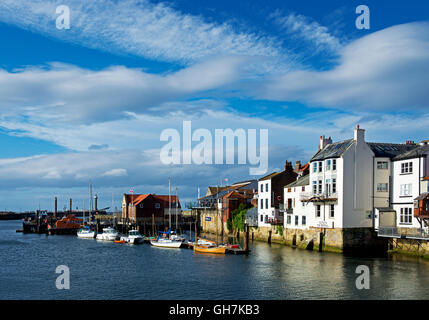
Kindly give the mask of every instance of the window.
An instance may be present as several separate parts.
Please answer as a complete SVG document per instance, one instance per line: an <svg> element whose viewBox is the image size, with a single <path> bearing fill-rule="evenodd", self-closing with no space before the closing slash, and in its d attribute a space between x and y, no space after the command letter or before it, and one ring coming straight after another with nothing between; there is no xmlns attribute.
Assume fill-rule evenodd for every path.
<svg viewBox="0 0 429 320"><path fill-rule="evenodd" d="M265 215L265 223L268 223L268 215Z"/></svg>
<svg viewBox="0 0 429 320"><path fill-rule="evenodd" d="M336 168L336 159L333 159L332 171L333 169L335 172Z"/></svg>
<svg viewBox="0 0 429 320"><path fill-rule="evenodd" d="M160 203L155 203L155 208L158 209L160 208Z"/></svg>
<svg viewBox="0 0 429 320"><path fill-rule="evenodd" d="M377 186L377 192L387 192L388 190L388 184L386 183L378 183Z"/></svg>
<svg viewBox="0 0 429 320"><path fill-rule="evenodd" d="M323 170L323 162L319 162L319 172L322 172Z"/></svg>
<svg viewBox="0 0 429 320"><path fill-rule="evenodd" d="M263 209L263 199L261 199L260 202L260 208Z"/></svg>
<svg viewBox="0 0 429 320"><path fill-rule="evenodd" d="M265 208L268 209L268 199L269 198L265 199Z"/></svg>
<svg viewBox="0 0 429 320"><path fill-rule="evenodd" d="M316 194L317 192L317 181L313 181L313 194Z"/></svg>
<svg viewBox="0 0 429 320"><path fill-rule="evenodd" d="M268 188L268 183L266 183L266 192L270 191L268 190L269 186Z"/></svg>
<svg viewBox="0 0 429 320"><path fill-rule="evenodd" d="M305 190L305 186L302 187L302 192L306 191ZM429 184L428 183L428 185L429 185Z"/></svg>
<svg viewBox="0 0 429 320"><path fill-rule="evenodd" d="M291 223L291 216L289 216L291 215L287 216L287 224L290 225Z"/></svg>
<svg viewBox="0 0 429 320"><path fill-rule="evenodd" d="M332 203L330 206L330 218L334 218L335 214L335 207Z"/></svg>
<svg viewBox="0 0 429 320"><path fill-rule="evenodd" d="M304 225L305 227L306 223L306 216L302 216L302 225Z"/></svg>
<svg viewBox="0 0 429 320"><path fill-rule="evenodd" d="M260 221L263 222L263 215L260 216Z"/></svg>
<svg viewBox="0 0 429 320"><path fill-rule="evenodd" d="M330 171L331 169L331 160L327 160L326 163L326 171Z"/></svg>
<svg viewBox="0 0 429 320"><path fill-rule="evenodd" d="M412 164L414 163L410 162L406 162L401 164L401 174L406 174L411 173L413 172L413 168Z"/></svg>
<svg viewBox="0 0 429 320"><path fill-rule="evenodd" d="M412 194L412 184L401 184L400 187L400 196L411 196Z"/></svg>
<svg viewBox="0 0 429 320"><path fill-rule="evenodd" d="M314 162L313 165L313 172L316 173L317 171L317 162Z"/></svg>
<svg viewBox="0 0 429 320"><path fill-rule="evenodd" d="M321 215L321 205L316 205L316 217L320 217Z"/></svg>
<svg viewBox="0 0 429 320"><path fill-rule="evenodd" d="M299 216L295 216L295 225L297 226L299 223Z"/></svg>
<svg viewBox="0 0 429 320"><path fill-rule="evenodd" d="M411 224L412 222L412 208L401 208L400 215L400 222L403 224Z"/></svg>
<svg viewBox="0 0 429 320"><path fill-rule="evenodd" d="M332 192L335 193L337 192L336 187L336 178L334 179L332 179Z"/></svg>
<svg viewBox="0 0 429 320"><path fill-rule="evenodd" d="M260 192L262 193L263 191L263 184L261 184Z"/></svg>
<svg viewBox="0 0 429 320"><path fill-rule="evenodd" d="M321 194L322 194L322 180L319 180L318 187L318 193Z"/></svg>
<svg viewBox="0 0 429 320"><path fill-rule="evenodd" d="M327 195L328 193L328 196L331 192L331 181L330 179L326 179L325 184L325 189Z"/></svg>
<svg viewBox="0 0 429 320"><path fill-rule="evenodd" d="M292 209L292 199L288 199L288 204L287 209Z"/></svg>
<svg viewBox="0 0 429 320"><path fill-rule="evenodd" d="M142 204L141 202L139 205L140 208L143 208L144 206L143 202Z"/></svg>
<svg viewBox="0 0 429 320"><path fill-rule="evenodd" d="M377 164L377 169L388 169L388 162L386 161L378 161Z"/></svg>

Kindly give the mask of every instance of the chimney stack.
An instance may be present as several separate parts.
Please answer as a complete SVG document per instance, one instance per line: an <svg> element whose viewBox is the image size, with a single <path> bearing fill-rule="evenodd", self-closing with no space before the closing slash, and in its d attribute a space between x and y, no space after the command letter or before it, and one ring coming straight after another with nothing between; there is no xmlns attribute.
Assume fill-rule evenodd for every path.
<svg viewBox="0 0 429 320"><path fill-rule="evenodd" d="M293 171L292 162L288 162L287 159L285 162L284 171L288 172Z"/></svg>
<svg viewBox="0 0 429 320"><path fill-rule="evenodd" d="M57 216L57 197L55 197L54 200L54 218L58 217Z"/></svg>
<svg viewBox="0 0 429 320"><path fill-rule="evenodd" d="M364 129L360 129L360 127L358 124L354 131L354 141L356 141L358 143L365 142L365 131Z"/></svg>
<svg viewBox="0 0 429 320"><path fill-rule="evenodd" d="M322 136L320 136L319 150L321 150L327 146L328 144L332 144L332 140L331 137L327 138L326 139L324 135Z"/></svg>
<svg viewBox="0 0 429 320"><path fill-rule="evenodd" d="M297 172L301 169L301 161L296 161L295 168L294 167L294 172L298 173Z"/></svg>
<svg viewBox="0 0 429 320"><path fill-rule="evenodd" d="M70 198L70 213L72 213L72 198Z"/></svg>

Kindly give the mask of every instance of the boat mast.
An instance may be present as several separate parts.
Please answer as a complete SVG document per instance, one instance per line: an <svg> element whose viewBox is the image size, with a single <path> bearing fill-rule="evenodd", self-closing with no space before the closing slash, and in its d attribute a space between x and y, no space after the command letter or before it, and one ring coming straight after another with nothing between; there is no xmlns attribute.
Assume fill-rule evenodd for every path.
<svg viewBox="0 0 429 320"><path fill-rule="evenodd" d="M218 246L218 217L219 201L219 186L217 186L216 201L216 243Z"/></svg>
<svg viewBox="0 0 429 320"><path fill-rule="evenodd" d="M169 228L171 232L171 180L169 177Z"/></svg>
<svg viewBox="0 0 429 320"><path fill-rule="evenodd" d="M177 211L178 207L178 201L177 190L178 190L176 186L176 200L175 198L176 206L175 210L176 220L176 232L178 229L178 209Z"/></svg>

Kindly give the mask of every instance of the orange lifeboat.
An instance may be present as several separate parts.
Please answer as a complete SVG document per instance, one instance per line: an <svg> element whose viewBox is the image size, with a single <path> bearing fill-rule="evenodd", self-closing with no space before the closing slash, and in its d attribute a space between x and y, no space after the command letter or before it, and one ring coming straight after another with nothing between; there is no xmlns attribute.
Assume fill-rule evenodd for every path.
<svg viewBox="0 0 429 320"><path fill-rule="evenodd" d="M83 223L83 220L81 219L76 218L74 214L70 214L60 220L56 221L55 226L56 229L80 229Z"/></svg>

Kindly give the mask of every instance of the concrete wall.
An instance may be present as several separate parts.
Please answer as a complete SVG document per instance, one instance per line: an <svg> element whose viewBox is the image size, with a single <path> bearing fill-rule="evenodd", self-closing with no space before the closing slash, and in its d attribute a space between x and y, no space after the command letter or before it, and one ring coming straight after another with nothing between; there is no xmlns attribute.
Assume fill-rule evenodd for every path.
<svg viewBox="0 0 429 320"><path fill-rule="evenodd" d="M355 228L372 227L372 219L367 216L372 212L373 206L373 153L363 139L354 143L343 155L343 174L341 178L342 182L342 201L343 228Z"/></svg>

